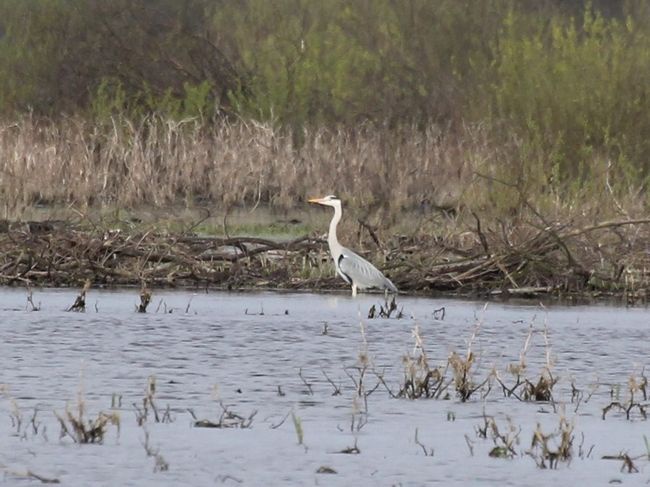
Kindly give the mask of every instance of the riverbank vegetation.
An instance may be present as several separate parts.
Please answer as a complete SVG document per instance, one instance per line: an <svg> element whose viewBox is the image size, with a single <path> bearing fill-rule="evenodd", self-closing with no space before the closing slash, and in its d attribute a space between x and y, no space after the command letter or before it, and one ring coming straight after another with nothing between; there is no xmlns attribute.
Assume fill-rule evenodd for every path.
<svg viewBox="0 0 650 487"><path fill-rule="evenodd" d="M464 287L469 277L474 288L595 290L646 289L648 200L650 107L650 11L644 2L580 1L517 2L498 0L475 2L402 0L369 2L261 1L196 0L144 2L79 0L40 0L29 3L11 0L0 5L0 192L5 220L31 219L35 208L65 208L64 220L81 220L94 238L115 225L100 229L85 216L104 207L129 212L136 221L142 207L180 207L203 213L228 238L226 220L231 211L281 210L288 215L303 209L307 196L335 193L345 201L344 239L376 257L406 289ZM172 234L206 233L190 219ZM160 227L130 228L132 236L163 234ZM441 264L453 267L438 273Z"/></svg>

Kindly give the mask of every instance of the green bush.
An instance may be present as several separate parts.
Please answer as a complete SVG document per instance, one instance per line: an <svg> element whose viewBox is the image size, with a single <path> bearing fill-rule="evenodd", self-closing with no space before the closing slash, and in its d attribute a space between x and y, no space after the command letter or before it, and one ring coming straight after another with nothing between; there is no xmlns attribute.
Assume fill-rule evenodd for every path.
<svg viewBox="0 0 650 487"><path fill-rule="evenodd" d="M103 78L91 100L91 113L94 119L98 121L108 120L115 116L126 116L136 120L148 115L155 115L160 118L168 118L177 120L191 118L196 118L203 121L209 120L215 114L216 106L211 95L212 86L207 80L195 85L188 82L183 83L183 96L175 95L170 88L159 95L147 85L143 86L141 90L134 96L129 96L121 81L110 78Z"/></svg>
<svg viewBox="0 0 650 487"><path fill-rule="evenodd" d="M241 70L250 74L250 94L235 93L234 101L239 110L249 116L276 120L286 124L304 123L353 124L368 121L393 124L459 121L463 110L463 98L471 86L473 64L480 64L488 54L486 40L496 33L499 25L499 13L507 1L472 2L415 0L407 1L376 0L369 2L290 0L272 2L249 0L217 11L213 21L218 31L233 30L240 57Z"/></svg>
<svg viewBox="0 0 650 487"><path fill-rule="evenodd" d="M587 9L581 21L555 18L548 22L531 23L512 13L505 20L503 29L494 45L494 63L488 76L491 82L478 92L477 100L487 100L473 113L476 120L482 119L489 109L491 123L510 136L514 133L523 140L521 162L530 174L539 163L537 178L545 179L544 183L585 181L595 169L592 164L600 160L611 161L617 167L617 176L636 180L647 177L650 170L650 140L646 135L650 129L650 83L650 32L633 21L631 17L622 20L608 19Z"/></svg>

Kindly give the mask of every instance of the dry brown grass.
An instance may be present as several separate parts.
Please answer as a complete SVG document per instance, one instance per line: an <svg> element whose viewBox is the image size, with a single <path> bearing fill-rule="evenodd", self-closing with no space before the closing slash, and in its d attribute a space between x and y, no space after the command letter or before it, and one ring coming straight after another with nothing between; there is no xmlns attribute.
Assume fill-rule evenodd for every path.
<svg viewBox="0 0 650 487"><path fill-rule="evenodd" d="M162 205L181 202L192 204L206 201L222 206L266 204L289 207L302 202L308 195L335 192L351 205L404 207L422 205L455 206L473 171L480 138L452 138L434 127L424 131L409 130L399 133L365 127L352 131L306 130L304 147L295 150L289 136L268 126L256 123L220 123L207 127L195 121L179 122L149 119L139 123L119 118L106 125L98 125L76 117L54 121L24 117L17 121L0 123L0 192L5 202L4 212L8 216L20 215L22 208L38 203L58 203L79 205L112 204L131 207L143 204Z"/></svg>
<svg viewBox="0 0 650 487"><path fill-rule="evenodd" d="M260 204L280 209L302 206L307 196L336 192L362 221L374 217L385 225L396 223L407 209L416 214L446 212L447 216L461 213L465 221L474 225L473 211L489 224L499 219L506 221L539 214L550 222L575 220L598 221L620 217L634 218L644 214L647 203L642 182L631 186L606 157L594 154L588 180L558 184L547 172L539 154L529 154L519 140L497 145L481 127L467 126L452 131L433 125L423 130L407 127L392 129L368 125L346 130L304 129L304 144L296 149L290 135L269 125L252 122L218 122L208 125L196 120L177 121L152 117L137 122L118 116L104 124L77 117L50 120L27 116L0 122L0 190L5 218L22 217L26 208L37 204L68 205L79 208L107 205L118 208L178 204L190 207L206 205L223 210L236 206L252 208Z"/></svg>
<svg viewBox="0 0 650 487"><path fill-rule="evenodd" d="M554 184L538 154L528 154L521 140L497 145L481 127L467 126L452 131L432 125L423 130L407 127L392 129L367 125L348 130L304 129L304 145L296 149L290 135L269 125L252 122L218 122L208 125L195 120L176 121L151 117L137 122L118 116L104 124L77 117L50 120L24 116L17 119L0 121L0 193L4 218L20 218L34 205L68 205L78 209L102 207L129 208L176 205L191 207L205 206L223 211L233 207L255 207L288 208L303 207L306 197L333 192L343 198L347 209L359 219L371 225L413 227L413 221L403 222L404 209L412 215L436 215L439 225L441 210L445 224L463 222L465 227L474 227L474 212L480 216L485 228L531 217L546 227L539 215L549 222L578 220L584 222L644 216L648 202L641 182L631 186L606 157L596 154L591 162L588 180Z"/></svg>

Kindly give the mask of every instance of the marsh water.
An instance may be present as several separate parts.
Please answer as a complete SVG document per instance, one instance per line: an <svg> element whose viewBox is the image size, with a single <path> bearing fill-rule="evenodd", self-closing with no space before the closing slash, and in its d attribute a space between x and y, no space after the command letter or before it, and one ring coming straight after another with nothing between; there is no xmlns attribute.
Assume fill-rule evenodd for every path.
<svg viewBox="0 0 650 487"><path fill-rule="evenodd" d="M403 317L367 319L368 308L383 302L383 295L320 294L155 292L147 314L135 313L138 290L89 291L85 313L66 312L77 294L70 290L34 290L33 301L41 310L31 311L24 290L0 290L0 483L26 485L41 482L28 472L69 485L434 485L564 485L645 484L650 478L650 468L643 436L650 436L649 424L635 408L629 418L613 408L603 421L603 408L616 399L623 403L629 400L629 376L641 377L650 352L650 313L645 309L603 305L575 306L492 303L399 296ZM506 396L494 379L462 403L452 387L438 399L394 398L404 380L404 356L419 354L412 329L417 325L430 366L443 369L451 352L464 356L477 323L481 323L472 345L475 360L472 379L478 384L496 370L503 382L514 383L507 366L518 363L531 326L534 330L526 356L525 377L535 380L549 357L554 378L553 403L528 401ZM119 413L120 426L108 425L102 444L77 444L64 435L54 412L74 411L81 395L87 418L94 419L100 411ZM572 459L552 469L540 469L529 452L536 425L545 433L557 431L561 416L574 425ZM492 437L482 438L475 431L484 424L484 415L493 416L501 431L514 437L515 458L494 458L488 455L495 445ZM247 428L197 428L194 418L219 423L224 407L246 419L256 412ZM164 421L156 422L152 413L138 425L149 378L155 377L155 405ZM623 452L633 458L638 473L621 472L623 461L602 459ZM157 453L169 467L161 471L144 449L146 433L150 453ZM368 367L362 385L363 399L358 396L359 365L364 356ZM572 398L572 384L581 391L581 399ZM387 386L377 382L381 374Z"/></svg>

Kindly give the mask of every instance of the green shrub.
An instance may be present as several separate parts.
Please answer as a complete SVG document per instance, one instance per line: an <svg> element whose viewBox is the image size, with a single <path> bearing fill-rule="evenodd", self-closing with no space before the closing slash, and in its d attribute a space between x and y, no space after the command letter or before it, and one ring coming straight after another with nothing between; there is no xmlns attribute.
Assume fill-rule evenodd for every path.
<svg viewBox="0 0 650 487"><path fill-rule="evenodd" d="M556 17L549 22L540 19L536 22L512 12L505 20L503 29L493 46L494 64L486 75L491 81L475 94L478 108L474 113L475 120L483 119L489 109L491 123L504 137L511 138L514 134L523 141L516 167L506 168L511 174L546 185L582 183L603 169L598 161L609 161L614 165L613 178L626 182L647 178L650 171L650 140L646 135L650 129L650 83L650 38L647 26L636 24L630 16L622 20L607 19L587 8L581 21Z"/></svg>

